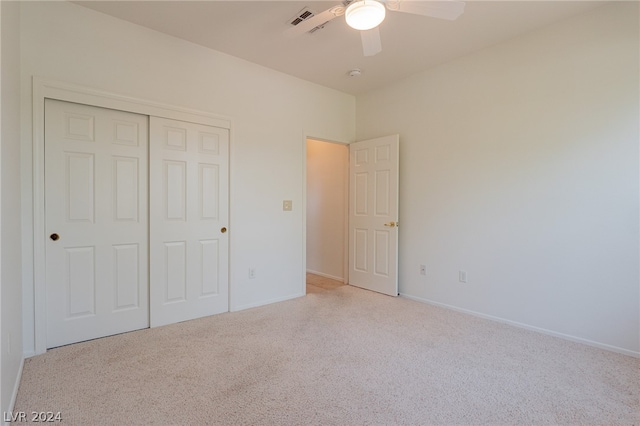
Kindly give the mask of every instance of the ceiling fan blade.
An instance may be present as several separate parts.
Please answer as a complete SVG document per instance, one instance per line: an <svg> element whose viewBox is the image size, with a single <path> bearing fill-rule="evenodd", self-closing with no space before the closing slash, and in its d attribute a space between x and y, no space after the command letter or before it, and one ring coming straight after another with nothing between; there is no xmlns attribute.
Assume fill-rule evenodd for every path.
<svg viewBox="0 0 640 426"><path fill-rule="evenodd" d="M456 20L464 12L465 6L465 2L452 0L437 1L425 0L387 0L386 5L389 10L438 18L449 20Z"/></svg>
<svg viewBox="0 0 640 426"><path fill-rule="evenodd" d="M288 29L284 32L285 36L294 37L308 32L314 28L327 22L343 14L344 14L344 7L340 6L335 6L301 22L295 26Z"/></svg>
<svg viewBox="0 0 640 426"><path fill-rule="evenodd" d="M360 31L363 49L364 56L373 56L381 52L382 48L379 27L374 28L369 30Z"/></svg>

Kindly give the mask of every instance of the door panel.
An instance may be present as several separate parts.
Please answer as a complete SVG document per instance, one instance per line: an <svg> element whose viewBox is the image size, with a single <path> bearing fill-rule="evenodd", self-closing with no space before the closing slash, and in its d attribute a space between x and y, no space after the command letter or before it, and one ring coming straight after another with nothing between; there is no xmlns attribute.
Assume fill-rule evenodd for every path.
<svg viewBox="0 0 640 426"><path fill-rule="evenodd" d="M147 242L148 236L147 199L139 194L147 194L147 116L52 100L45 100L45 192L47 344L48 348L142 328L148 327L148 266ZM48 237L54 233L60 236L55 241Z"/></svg>
<svg viewBox="0 0 640 426"><path fill-rule="evenodd" d="M116 221L132 221L136 222L138 219L138 212L139 196L138 192L139 168L139 159L130 157L114 157L113 160L114 193L114 217Z"/></svg>
<svg viewBox="0 0 640 426"><path fill-rule="evenodd" d="M151 117L150 127L151 143L150 170L151 183L150 204L151 208L150 265L152 287L151 292L151 326L157 326L182 321L228 311L228 224L228 179L229 131L225 129L166 119Z"/></svg>
<svg viewBox="0 0 640 426"><path fill-rule="evenodd" d="M114 305L116 310L132 309L139 308L140 304L139 295L136 289L140 287L139 278L139 266L138 262L139 256L139 244L123 244L113 246L114 252L115 282L115 301ZM143 301L146 305L147 300Z"/></svg>
<svg viewBox="0 0 640 426"><path fill-rule="evenodd" d="M166 266L166 276L164 280L166 283L166 291L163 298L163 303L166 304L174 302L182 302L186 300L186 241L173 242L165 243L165 250L164 263Z"/></svg>
<svg viewBox="0 0 640 426"><path fill-rule="evenodd" d="M399 136L396 135L350 144L350 192L349 245L349 284L371 290L394 296L398 294L397 262L398 234L397 224L398 220L398 154Z"/></svg>
<svg viewBox="0 0 640 426"><path fill-rule="evenodd" d="M68 272L68 311L65 318L74 318L95 315L95 246L90 247L78 247L65 249L66 255L66 268Z"/></svg>

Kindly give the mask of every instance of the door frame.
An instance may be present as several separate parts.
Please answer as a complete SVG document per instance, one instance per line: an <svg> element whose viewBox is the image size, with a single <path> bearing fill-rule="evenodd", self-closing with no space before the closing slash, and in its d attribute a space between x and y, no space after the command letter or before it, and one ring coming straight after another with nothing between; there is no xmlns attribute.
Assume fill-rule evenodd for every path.
<svg viewBox="0 0 640 426"><path fill-rule="evenodd" d="M303 238L302 245L303 249L302 274L302 286L301 291L302 295L306 295L307 252L307 181L308 177L307 168L307 140L312 139L317 141L345 146L347 149L347 162L349 159L349 152L348 148L351 142L338 141L321 138L310 135L305 132L303 135L303 175L302 200L302 234ZM347 163L347 173L345 185L346 200L347 202L345 212L344 230L343 231L345 238L344 244L345 248L344 254L345 256L343 268L344 284L349 284L349 235L348 231L349 221L349 167Z"/></svg>
<svg viewBox="0 0 640 426"><path fill-rule="evenodd" d="M231 159L233 142L233 122L230 117L132 97L68 83L46 79L34 76L32 80L32 122L33 200L33 271L34 295L34 347L36 355L46 353L46 279L45 256L45 211L44 147L45 135L44 121L45 113L45 98L53 99L151 116L166 118L229 129L230 136L229 167L232 163ZM232 292L229 287L229 306L231 306ZM229 235L229 247L233 236Z"/></svg>

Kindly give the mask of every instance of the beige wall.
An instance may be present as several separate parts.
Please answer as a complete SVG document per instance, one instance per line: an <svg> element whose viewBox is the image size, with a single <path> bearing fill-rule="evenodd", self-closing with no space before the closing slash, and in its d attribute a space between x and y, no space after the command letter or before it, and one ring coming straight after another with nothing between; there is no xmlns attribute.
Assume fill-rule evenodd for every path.
<svg viewBox="0 0 640 426"><path fill-rule="evenodd" d="M348 177L348 147L344 145L308 139L307 146L307 271L343 281L345 277L346 233Z"/></svg>
<svg viewBox="0 0 640 426"><path fill-rule="evenodd" d="M357 97L357 136L359 140L400 132L400 292L410 297L480 314L630 353L640 354L639 223L639 48L638 3L619 1L432 69L389 86ZM458 282L458 270L468 272L468 284ZM419 275L419 264L427 264L427 277Z"/></svg>

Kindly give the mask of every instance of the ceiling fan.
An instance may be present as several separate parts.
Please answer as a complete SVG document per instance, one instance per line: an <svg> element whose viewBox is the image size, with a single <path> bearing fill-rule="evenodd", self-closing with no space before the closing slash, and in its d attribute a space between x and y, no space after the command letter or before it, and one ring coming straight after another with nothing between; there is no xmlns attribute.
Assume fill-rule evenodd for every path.
<svg viewBox="0 0 640 426"><path fill-rule="evenodd" d="M408 13L449 20L455 20L464 12L465 2L453 0L432 1L428 0L345 0L340 4L332 7L318 14L303 20L293 27L285 31L286 36L295 36L309 32L344 14L347 25L357 30L360 30L364 56L373 56L382 51L380 35L378 26L385 18L385 8L391 11Z"/></svg>

